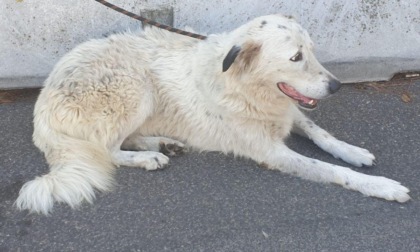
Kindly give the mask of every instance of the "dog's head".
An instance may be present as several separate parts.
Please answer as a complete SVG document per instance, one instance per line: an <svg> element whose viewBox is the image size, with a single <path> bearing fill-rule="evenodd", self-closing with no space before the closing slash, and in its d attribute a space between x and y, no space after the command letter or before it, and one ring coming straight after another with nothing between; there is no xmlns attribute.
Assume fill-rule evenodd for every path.
<svg viewBox="0 0 420 252"><path fill-rule="evenodd" d="M272 15L258 18L232 32L232 34L235 38L235 43L226 54L223 63L223 72L229 72L242 78L251 78L259 83L263 83L272 92L277 92L279 96L284 97L286 96L297 102L302 107L308 109L312 109L316 107L318 99L324 98L337 91L342 84L318 62L313 52L313 43L310 38L308 33L292 18L279 15Z"/></svg>

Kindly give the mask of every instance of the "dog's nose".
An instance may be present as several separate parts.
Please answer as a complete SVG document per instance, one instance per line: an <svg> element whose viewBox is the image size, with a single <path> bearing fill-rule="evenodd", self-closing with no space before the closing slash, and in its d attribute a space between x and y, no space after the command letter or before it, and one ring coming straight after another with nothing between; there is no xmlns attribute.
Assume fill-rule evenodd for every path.
<svg viewBox="0 0 420 252"><path fill-rule="evenodd" d="M336 79L330 79L328 83L329 87L329 91L331 95L332 94L338 91L341 87L341 82Z"/></svg>

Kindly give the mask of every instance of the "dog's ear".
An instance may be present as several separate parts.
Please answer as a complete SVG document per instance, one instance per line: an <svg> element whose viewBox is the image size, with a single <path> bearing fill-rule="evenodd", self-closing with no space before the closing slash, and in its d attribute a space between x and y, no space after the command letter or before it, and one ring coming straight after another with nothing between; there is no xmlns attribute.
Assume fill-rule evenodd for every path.
<svg viewBox="0 0 420 252"><path fill-rule="evenodd" d="M223 61L223 72L226 72L230 67L233 63L241 50L241 47L236 45L232 47Z"/></svg>
<svg viewBox="0 0 420 252"><path fill-rule="evenodd" d="M262 45L253 41L249 41L244 43L241 47L237 46L232 47L232 48L227 55L223 62L223 72L226 72L236 60L238 62L234 64L237 65L237 69L245 70L249 68L256 60L260 52L261 48Z"/></svg>

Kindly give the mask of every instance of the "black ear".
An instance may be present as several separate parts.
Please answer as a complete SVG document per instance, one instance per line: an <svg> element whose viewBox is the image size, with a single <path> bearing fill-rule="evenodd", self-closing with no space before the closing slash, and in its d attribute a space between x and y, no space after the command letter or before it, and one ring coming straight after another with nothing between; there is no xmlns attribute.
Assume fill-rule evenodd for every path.
<svg viewBox="0 0 420 252"><path fill-rule="evenodd" d="M223 72L226 72L230 67L233 63L238 55L241 49L241 47L236 45L232 47L223 61Z"/></svg>

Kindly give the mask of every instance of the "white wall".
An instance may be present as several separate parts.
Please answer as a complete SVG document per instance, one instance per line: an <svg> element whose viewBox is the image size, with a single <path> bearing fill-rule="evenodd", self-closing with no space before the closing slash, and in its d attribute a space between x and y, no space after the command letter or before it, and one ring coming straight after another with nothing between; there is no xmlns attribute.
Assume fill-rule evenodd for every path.
<svg viewBox="0 0 420 252"><path fill-rule="evenodd" d="M111 2L138 14L143 9L150 9L165 6L174 8L174 25L181 28L187 25L202 33L220 32L233 29L250 19L257 16L274 13L290 14L296 17L309 32L317 45L317 53L320 60L325 63L330 70L345 81L355 81L388 79L393 73L405 70L420 70L420 5L417 0L396 1L376 0L306 0L302 1L260 0L224 0L202 1L180 0L175 1L163 0L115 0ZM93 0L0 0L0 88L11 87L39 86L59 58L79 43L91 38L98 38L111 33L139 27L140 23L111 10Z"/></svg>

